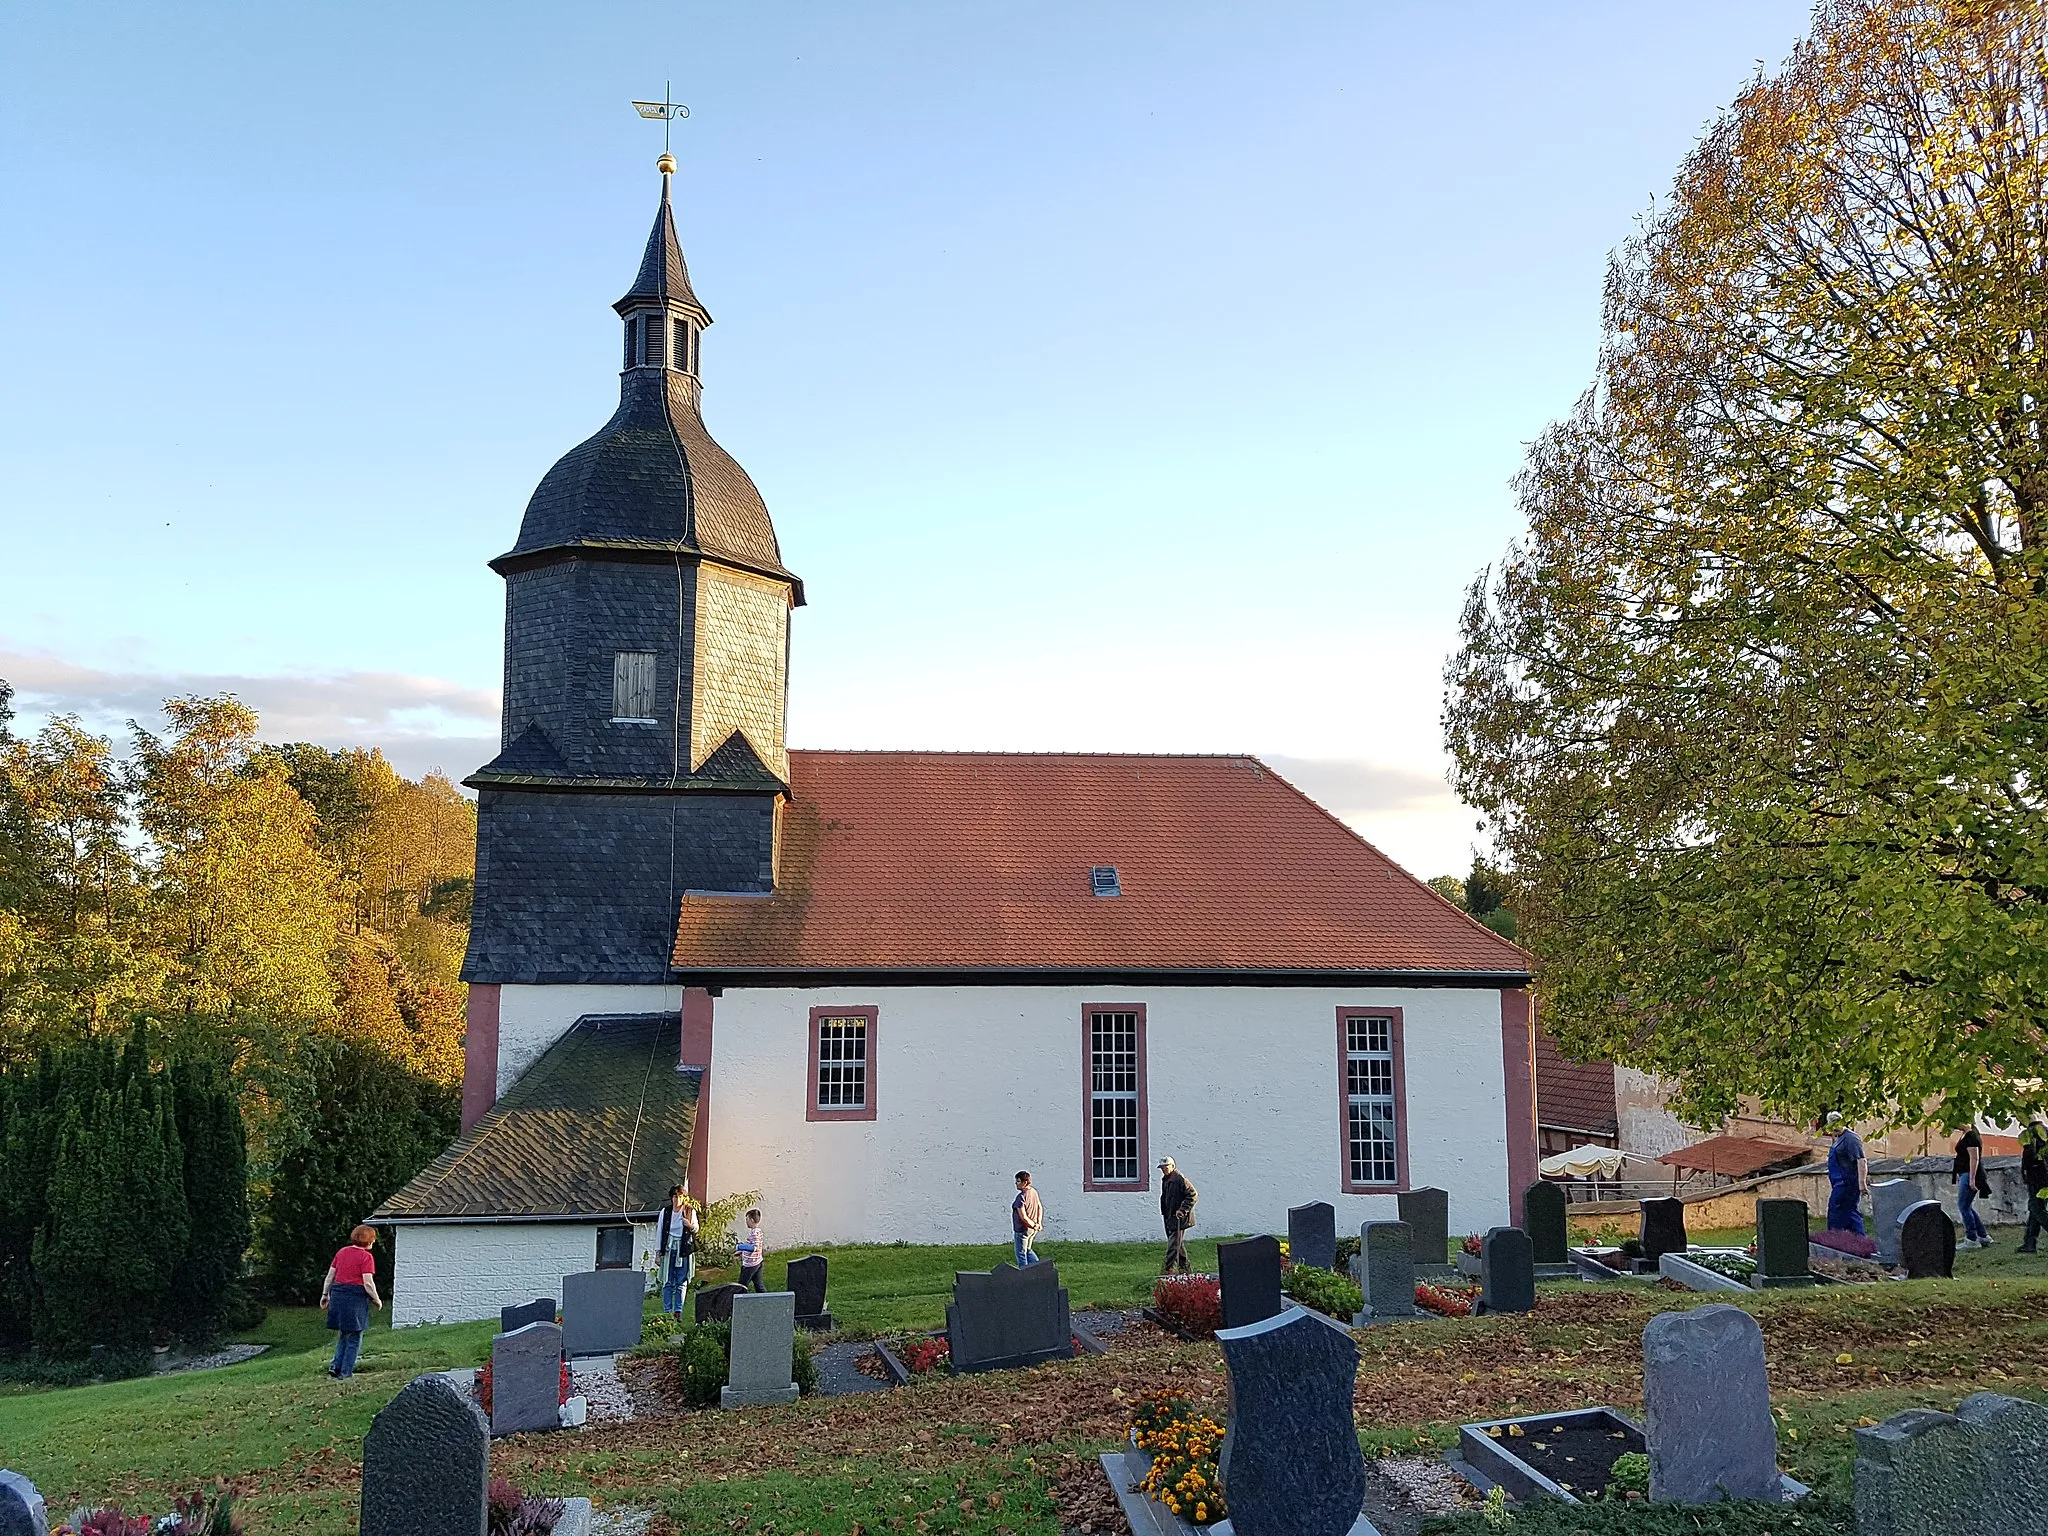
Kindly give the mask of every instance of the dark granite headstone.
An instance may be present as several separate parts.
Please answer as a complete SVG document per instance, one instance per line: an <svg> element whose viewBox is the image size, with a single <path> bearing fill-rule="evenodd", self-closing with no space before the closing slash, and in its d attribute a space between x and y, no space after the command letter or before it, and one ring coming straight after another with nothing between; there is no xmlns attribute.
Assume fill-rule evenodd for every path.
<svg viewBox="0 0 2048 1536"><path fill-rule="evenodd" d="M786 1283L795 1296L795 1316L797 1326L828 1331L833 1325L832 1315L826 1307L828 1262L825 1256L813 1254L788 1262Z"/></svg>
<svg viewBox="0 0 2048 1536"><path fill-rule="evenodd" d="M2020 1399L1980 1391L1963 1400L1954 1413L1912 1408L1855 1434L1857 1456L1853 1476L1856 1529L1863 1536L2039 1536L2048 1504L2048 1408Z"/></svg>
<svg viewBox="0 0 2048 1536"><path fill-rule="evenodd" d="M1925 1199L1907 1208L1899 1220L1899 1263L1909 1278L1952 1278L1956 1246L1955 1224L1938 1202Z"/></svg>
<svg viewBox="0 0 2048 1536"><path fill-rule="evenodd" d="M1652 1271L1663 1254L1674 1252L1684 1255L1689 1243L1685 1222L1683 1202L1673 1197L1644 1199L1640 1203L1640 1242L1643 1260Z"/></svg>
<svg viewBox="0 0 2048 1536"><path fill-rule="evenodd" d="M1363 1307L1354 1323L1361 1327L1371 1322L1414 1317L1416 1280L1411 1230L1404 1222L1369 1222L1362 1226L1358 1274L1363 1295Z"/></svg>
<svg viewBox="0 0 2048 1536"><path fill-rule="evenodd" d="M1279 1241L1271 1236L1259 1236L1235 1242L1220 1243L1217 1250L1223 1326L1242 1327L1279 1314L1282 1308Z"/></svg>
<svg viewBox="0 0 2048 1536"><path fill-rule="evenodd" d="M417 1376L377 1413L363 1443L359 1536L485 1536L489 1428L479 1407L441 1374Z"/></svg>
<svg viewBox="0 0 2048 1536"><path fill-rule="evenodd" d="M1899 1224L1906 1210L1924 1199L1924 1193L1916 1180L1893 1179L1872 1182L1870 1189L1872 1213L1868 1235L1875 1241L1877 1261L1889 1267L1898 1267L1901 1261Z"/></svg>
<svg viewBox="0 0 2048 1536"><path fill-rule="evenodd" d="M1495 1227L1482 1239L1480 1308L1487 1313L1527 1312L1533 1309L1536 1301L1533 1250L1529 1236L1518 1227Z"/></svg>
<svg viewBox="0 0 2048 1536"><path fill-rule="evenodd" d="M1229 1376L1227 1429L1218 1469L1236 1536L1345 1536L1360 1518L1365 1489L1365 1467L1353 1414L1353 1395L1359 1354L1352 1338L1295 1306L1278 1316L1216 1333Z"/></svg>
<svg viewBox="0 0 2048 1536"><path fill-rule="evenodd" d="M1410 1226L1413 1234L1413 1250L1418 1273L1426 1276L1450 1270L1449 1241L1448 1192L1435 1186L1399 1192L1397 1198L1399 1220Z"/></svg>
<svg viewBox="0 0 2048 1536"><path fill-rule="evenodd" d="M694 1315L696 1323L717 1322L731 1323L733 1298L750 1289L734 1282L719 1286L700 1291L694 1299Z"/></svg>
<svg viewBox="0 0 2048 1536"><path fill-rule="evenodd" d="M0 1471L0 1536L47 1536L47 1515L44 1502L32 1484L25 1477L10 1471Z"/></svg>
<svg viewBox="0 0 2048 1536"><path fill-rule="evenodd" d="M1761 1289L1812 1284L1808 1228L1809 1212L1805 1202L1797 1199L1775 1198L1755 1201L1758 1268L1754 1283Z"/></svg>
<svg viewBox="0 0 2048 1536"><path fill-rule="evenodd" d="M1021 1269L1002 1263L990 1272L956 1272L954 1296L946 1311L950 1360L956 1373L1027 1366L1074 1356L1068 1292L1060 1285L1055 1263L1043 1261Z"/></svg>
<svg viewBox="0 0 2048 1536"><path fill-rule="evenodd" d="M1335 1208L1327 1202L1315 1202L1288 1210L1289 1256L1292 1263L1328 1270L1335 1269L1336 1257Z"/></svg>
<svg viewBox="0 0 2048 1536"><path fill-rule="evenodd" d="M551 1298L540 1298L528 1303L501 1308L500 1333L510 1333L531 1323L554 1323L557 1318L557 1302Z"/></svg>
<svg viewBox="0 0 2048 1536"><path fill-rule="evenodd" d="M1524 1192L1524 1228L1531 1241L1535 1264L1561 1266L1568 1263L1567 1202L1564 1189L1557 1183L1539 1180Z"/></svg>
<svg viewBox="0 0 2048 1536"><path fill-rule="evenodd" d="M1645 1423L1652 1500L1702 1505L1728 1498L1771 1500L1782 1498L1761 1331L1754 1317L1732 1304L1712 1304L1654 1316L1643 1332Z"/></svg>
<svg viewBox="0 0 2048 1536"><path fill-rule="evenodd" d="M516 1330L494 1336L492 1347L492 1405L490 1411L491 1432L495 1436L560 1428L560 1380L563 1330L551 1322L532 1322Z"/></svg>
<svg viewBox="0 0 2048 1536"><path fill-rule="evenodd" d="M570 1356L623 1352L635 1348L640 1341L646 1291L645 1277L638 1269L609 1269L564 1276L562 1286L563 1345Z"/></svg>

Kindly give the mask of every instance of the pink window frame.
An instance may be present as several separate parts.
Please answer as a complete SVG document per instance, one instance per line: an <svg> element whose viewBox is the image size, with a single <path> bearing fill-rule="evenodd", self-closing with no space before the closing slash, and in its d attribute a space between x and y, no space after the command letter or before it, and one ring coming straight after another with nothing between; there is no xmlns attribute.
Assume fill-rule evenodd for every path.
<svg viewBox="0 0 2048 1536"><path fill-rule="evenodd" d="M875 1005L813 1006L808 1015L808 1062L805 1082L806 1118L809 1122L874 1121L877 1116L878 1092L878 1009ZM866 1021L866 1064L864 1106L854 1109L823 1108L817 1103L820 1061L820 1022L827 1018L846 1018L860 1017Z"/></svg>
<svg viewBox="0 0 2048 1536"><path fill-rule="evenodd" d="M1409 1187L1408 1126L1405 1086L1405 1064L1403 1011L1400 1007L1342 1006L1336 1009L1337 1091L1339 1115L1340 1176L1342 1192L1349 1194L1371 1194L1406 1191ZM1359 1183L1351 1178L1348 1072L1348 1021L1359 1016L1389 1019L1393 1066L1393 1091L1396 1128L1395 1142L1396 1178L1392 1183Z"/></svg>
<svg viewBox="0 0 2048 1536"><path fill-rule="evenodd" d="M1082 1180L1084 1192L1149 1192L1152 1187L1149 1148L1149 1098L1147 1078L1147 1011L1144 1003L1114 1002L1084 1004L1081 1011L1081 1084ZM1139 1178L1135 1181L1102 1181L1093 1176L1093 1130L1092 1015L1099 1013L1130 1013L1136 1015L1137 1077L1136 1106Z"/></svg>

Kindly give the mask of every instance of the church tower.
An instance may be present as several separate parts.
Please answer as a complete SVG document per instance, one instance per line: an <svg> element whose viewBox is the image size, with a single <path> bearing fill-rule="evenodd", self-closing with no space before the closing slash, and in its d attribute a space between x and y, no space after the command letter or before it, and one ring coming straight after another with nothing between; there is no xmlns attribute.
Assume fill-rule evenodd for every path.
<svg viewBox="0 0 2048 1536"><path fill-rule="evenodd" d="M507 583L501 753L466 781L479 792L476 903L463 979L476 983L667 983L679 904L686 891L768 894L774 887L776 814L789 780L785 728L789 612L803 601L801 582L784 566L767 509L749 476L707 433L700 414L700 341L712 318L694 293L675 230L669 189L676 162L663 154L661 199L634 283L615 306L624 327L620 403L608 423L556 463L532 494L514 547L490 563Z"/></svg>

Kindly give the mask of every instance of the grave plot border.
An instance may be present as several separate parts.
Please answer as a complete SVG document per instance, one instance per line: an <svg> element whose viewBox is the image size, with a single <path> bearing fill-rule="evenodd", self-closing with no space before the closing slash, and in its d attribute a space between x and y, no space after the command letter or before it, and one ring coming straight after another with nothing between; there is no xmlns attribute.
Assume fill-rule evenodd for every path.
<svg viewBox="0 0 2048 1536"><path fill-rule="evenodd" d="M1666 1253L1659 1258L1659 1274L1695 1292L1735 1292L1747 1295L1754 1294L1754 1289L1749 1283L1733 1279L1676 1253Z"/></svg>
<svg viewBox="0 0 2048 1536"><path fill-rule="evenodd" d="M1098 1460L1134 1536L1216 1536L1235 1536L1229 1519L1201 1528L1173 1514L1168 1508L1135 1489L1151 1468L1152 1456L1128 1440L1122 1449L1101 1453ZM1383 1536L1376 1525L1361 1512L1347 1536Z"/></svg>
<svg viewBox="0 0 2048 1536"><path fill-rule="evenodd" d="M1573 1421L1593 1421L1634 1432L1648 1444L1644 1425L1605 1405L1595 1407L1480 1421L1460 1426L1458 1447L1445 1453L1445 1461L1483 1495L1496 1485L1502 1487L1518 1503L1541 1495L1578 1505L1585 1502L1522 1460L1501 1441L1485 1433L1489 1427L1548 1425ZM1780 1471L1781 1498L1790 1504L1811 1494L1810 1487Z"/></svg>

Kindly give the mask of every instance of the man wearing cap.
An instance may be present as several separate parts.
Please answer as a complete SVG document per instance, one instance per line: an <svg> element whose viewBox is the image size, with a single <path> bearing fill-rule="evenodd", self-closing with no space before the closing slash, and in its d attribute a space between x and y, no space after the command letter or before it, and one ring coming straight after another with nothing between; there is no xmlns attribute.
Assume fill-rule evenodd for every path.
<svg viewBox="0 0 2048 1536"><path fill-rule="evenodd" d="M1163 1157L1157 1165L1162 1174L1160 1205L1168 1246L1161 1273L1187 1273L1190 1269L1185 1243L1185 1232L1191 1223L1193 1199L1190 1183L1178 1172L1172 1157Z"/></svg>

